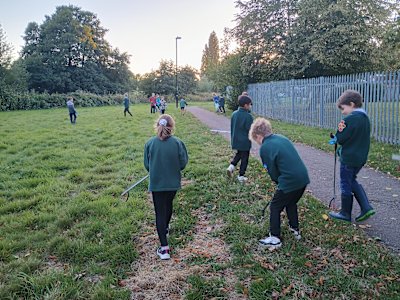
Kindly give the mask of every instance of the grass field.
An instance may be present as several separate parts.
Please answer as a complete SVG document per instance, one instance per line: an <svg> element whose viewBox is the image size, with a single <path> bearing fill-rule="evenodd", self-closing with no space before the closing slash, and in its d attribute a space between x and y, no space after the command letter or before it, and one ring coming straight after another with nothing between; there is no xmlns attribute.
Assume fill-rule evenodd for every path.
<svg viewBox="0 0 400 300"><path fill-rule="evenodd" d="M143 224L153 224L154 217L144 183L137 187L126 202L118 197L126 187L146 174L142 161L144 143L152 135L155 116L149 114L147 105L132 106L134 117L123 118L121 107L80 108L76 126L69 123L66 109L57 109L0 113L0 254L0 299L130 299L131 291L120 282L132 276L131 264L140 258L134 241L143 234ZM212 134L189 114L182 116L171 106L169 112L176 117L177 128L176 135L184 141L188 149L190 161L182 176L193 183L179 192L174 204L171 243L176 250L184 247L194 238L193 229L198 220L194 211L201 207L209 214L223 221L223 228L209 234L219 237L229 245L230 262L223 265L209 256L199 256L186 264L207 265L207 275L198 272L188 278L189 287L185 292L186 299L227 299L227 279L218 275L221 270L232 269L237 277L235 288L238 293L251 299L279 298L284 299L314 298L325 299L398 299L400 295L400 258L369 238L357 227L326 220L326 208L307 194L301 201L299 212L304 240L295 243L287 229L287 219L283 219L284 246L277 252L261 251L256 242L267 233L268 221L259 223L261 210L274 188L257 160L251 159L248 173L249 183L245 185L226 179L224 171L232 154L228 142L218 135Z"/></svg>

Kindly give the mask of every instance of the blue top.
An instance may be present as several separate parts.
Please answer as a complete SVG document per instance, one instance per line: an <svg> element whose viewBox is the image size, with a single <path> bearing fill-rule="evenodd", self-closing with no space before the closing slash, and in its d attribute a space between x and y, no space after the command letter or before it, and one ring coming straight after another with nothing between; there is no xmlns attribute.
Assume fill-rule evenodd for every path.
<svg viewBox="0 0 400 300"><path fill-rule="evenodd" d="M129 99L130 98L126 97L124 99L124 104L125 108L129 108Z"/></svg>

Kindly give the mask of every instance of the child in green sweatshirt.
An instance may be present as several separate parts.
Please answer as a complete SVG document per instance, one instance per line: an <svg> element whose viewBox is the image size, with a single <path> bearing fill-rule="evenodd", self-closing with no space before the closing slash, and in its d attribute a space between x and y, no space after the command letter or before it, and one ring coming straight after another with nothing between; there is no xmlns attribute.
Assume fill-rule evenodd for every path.
<svg viewBox="0 0 400 300"><path fill-rule="evenodd" d="M376 213L370 204L363 188L356 180L358 174L367 160L370 144L370 122L366 112L362 108L362 96L357 91L351 90L346 90L338 99L337 105L345 117L339 122L336 134L330 142L332 144L339 143L338 154L341 162L340 169L341 208L340 212L329 211L330 218L338 219L350 222L353 202L353 195L360 206L361 212L356 218L356 222L364 221Z"/></svg>
<svg viewBox="0 0 400 300"><path fill-rule="evenodd" d="M263 118L257 118L251 126L248 137L260 145L260 157L264 166L272 180L278 185L270 204L270 235L259 241L260 245L268 247L270 249L275 249L281 247L281 227L280 214L285 208L289 221L289 228L292 232L298 241L301 237L299 227L297 204L303 194L308 183L310 182L307 170L297 151L291 142L284 136L277 134L273 134L270 122Z"/></svg>
<svg viewBox="0 0 400 300"><path fill-rule="evenodd" d="M157 250L157 255L163 260L170 259L170 250L168 244L167 237L169 225L172 215L173 200L177 192L181 187L181 172L185 167L188 161L188 154L184 143L178 138L173 136L173 132L175 127L175 122L170 115L166 114L160 116L155 125L156 135L147 141L144 148L144 165L146 169L150 174L149 190L152 194L156 217L156 226L161 245Z"/></svg>

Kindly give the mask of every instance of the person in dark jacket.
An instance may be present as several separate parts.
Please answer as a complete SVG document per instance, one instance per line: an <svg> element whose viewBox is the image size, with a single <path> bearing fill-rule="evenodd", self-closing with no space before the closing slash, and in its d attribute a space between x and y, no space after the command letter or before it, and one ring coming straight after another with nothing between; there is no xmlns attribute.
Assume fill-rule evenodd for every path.
<svg viewBox="0 0 400 300"><path fill-rule="evenodd" d="M225 105L225 100L222 94L221 95L219 99L219 108L220 112L225 114L226 113L224 105Z"/></svg>
<svg viewBox="0 0 400 300"><path fill-rule="evenodd" d="M69 97L67 102L67 106L69 111L70 120L71 124L75 124L76 123L77 113L74 106L74 99L71 97Z"/></svg>
<svg viewBox="0 0 400 300"><path fill-rule="evenodd" d="M270 204L270 235L259 241L261 245L273 249L281 247L281 227L280 214L285 208L289 221L289 228L297 240L301 239L299 227L297 204L304 192L307 185L310 182L307 170L297 151L289 139L279 134L273 134L270 122L263 118L257 118L252 125L249 134L250 138L260 145L260 157L264 167L272 180L278 185Z"/></svg>
<svg viewBox="0 0 400 300"><path fill-rule="evenodd" d="M128 95L126 92L124 95L124 115L126 118L126 114L127 112L132 116L131 112L129 110L130 101L129 100Z"/></svg>
<svg viewBox="0 0 400 300"><path fill-rule="evenodd" d="M232 113L231 122L231 145L233 149L237 151L228 168L227 169L227 173L228 177L232 177L237 164L241 161L240 170L237 179L242 183L246 182L248 178L244 176L247 168L251 145L248 135L253 119L252 115L250 113L252 103L251 98L247 96L241 95L239 98L239 109Z"/></svg>
<svg viewBox="0 0 400 300"><path fill-rule="evenodd" d="M170 259L170 250L167 239L167 235L172 214L173 200L177 192L181 187L181 172L186 166L188 162L188 154L184 143L178 138L173 136L175 125L173 118L169 114L164 114L159 117L155 124L156 136L148 140L144 148L144 165L146 169L150 174L149 190L152 194L156 217L156 223L157 231L161 245L157 250L157 255L163 260Z"/></svg>
<svg viewBox="0 0 400 300"><path fill-rule="evenodd" d="M370 122L366 112L362 108L362 96L357 91L351 90L347 90L338 98L337 105L345 117L339 122L336 134L330 142L332 144L337 143L340 145L337 151L340 158L340 178L341 200L341 210L338 212L331 211L328 215L332 218L351 222L351 215L354 196L360 206L361 212L356 218L357 223L363 221L376 213L370 204L363 187L356 181L357 175L367 161L370 144Z"/></svg>

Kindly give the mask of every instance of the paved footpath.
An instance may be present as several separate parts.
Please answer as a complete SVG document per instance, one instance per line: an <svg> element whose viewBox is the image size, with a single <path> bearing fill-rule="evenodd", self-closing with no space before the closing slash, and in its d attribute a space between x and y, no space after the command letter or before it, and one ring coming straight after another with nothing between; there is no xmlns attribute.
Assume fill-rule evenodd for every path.
<svg viewBox="0 0 400 300"><path fill-rule="evenodd" d="M358 176L358 180L364 187L371 203L377 213L365 222L359 224L365 225L365 230L371 237L381 239L389 248L400 254L400 181L393 177L367 167L363 167ZM311 182L307 189L311 194L322 202L328 205L333 195L333 166L334 158L333 153L329 153L301 144L295 143L296 148L307 167ZM230 119L198 107L188 107L187 110L213 131L221 134L230 141ZM336 204L340 207L340 195L338 182L339 176L338 167L336 176L337 180L337 196ZM258 157L258 146L253 143L251 151L252 155ZM356 201L354 201L353 218L359 213L359 207Z"/></svg>

